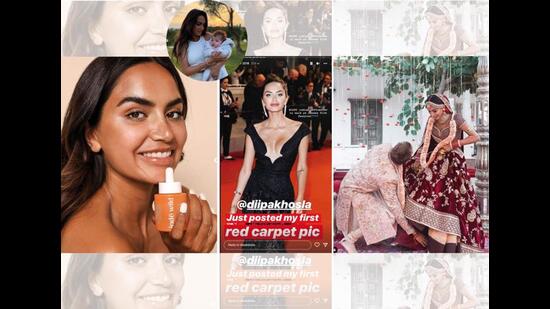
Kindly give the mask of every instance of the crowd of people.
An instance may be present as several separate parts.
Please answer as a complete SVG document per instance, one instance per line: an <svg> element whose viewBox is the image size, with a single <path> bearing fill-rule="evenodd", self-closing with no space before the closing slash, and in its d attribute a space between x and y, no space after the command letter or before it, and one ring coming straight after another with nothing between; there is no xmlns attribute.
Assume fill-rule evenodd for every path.
<svg viewBox="0 0 550 309"><path fill-rule="evenodd" d="M229 147L232 125L236 122L238 109L237 100L228 88L229 85L244 85L244 99L241 107L240 116L246 121L247 125L257 123L264 120L268 117L262 107L261 99L266 78L270 74L274 74L286 82L288 90L288 107L285 112L288 118L304 123L312 131L312 146L309 150L320 150L324 145L329 132L331 132L331 107L332 77L330 72L320 65L307 65L303 63L289 67L284 59L276 59L272 62L253 63L246 65L242 65L228 78L221 80L220 108L221 126L221 136L223 144L223 155L225 159L234 159L229 154Z"/></svg>

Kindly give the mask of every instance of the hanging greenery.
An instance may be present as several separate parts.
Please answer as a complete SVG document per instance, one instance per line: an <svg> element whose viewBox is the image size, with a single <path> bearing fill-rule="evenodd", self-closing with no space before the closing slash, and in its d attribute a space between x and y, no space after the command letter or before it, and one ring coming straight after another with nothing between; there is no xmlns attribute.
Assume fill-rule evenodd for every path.
<svg viewBox="0 0 550 309"><path fill-rule="evenodd" d="M397 118L399 125L403 127L407 135L418 135L420 128L420 124L418 120L418 114L425 106L425 95L447 91L452 95L458 96L467 91L474 94L477 86L476 76L478 57L412 57L408 56L376 57L346 56L348 57L338 57L335 61L336 69L345 70L350 76L359 75L366 70L373 76L383 76L385 82L384 93L385 99L389 99L396 95L405 95L402 108Z"/></svg>

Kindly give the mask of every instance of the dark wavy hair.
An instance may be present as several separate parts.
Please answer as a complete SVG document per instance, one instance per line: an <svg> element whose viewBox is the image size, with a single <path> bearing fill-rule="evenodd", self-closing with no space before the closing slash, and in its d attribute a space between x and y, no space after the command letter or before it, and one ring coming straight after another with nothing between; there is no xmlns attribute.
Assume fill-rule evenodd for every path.
<svg viewBox="0 0 550 309"><path fill-rule="evenodd" d="M89 285L89 280L93 274L97 274L100 270L103 264L104 254L73 254L70 259L63 285L62 290L62 295L61 300L63 309L105 309L106 307L103 299L94 295Z"/></svg>
<svg viewBox="0 0 550 309"><path fill-rule="evenodd" d="M96 153L91 150L87 142L86 135L87 130L95 128L99 122L103 107L121 75L129 68L142 63L154 62L160 65L170 73L176 84L183 102L183 117L187 115L187 99L184 87L178 72L170 61L169 57L100 57L93 60L83 72L76 85L66 112L61 133L61 229L68 220L73 215L89 200L104 183L106 174L106 166L104 157L102 152Z"/></svg>
<svg viewBox="0 0 550 309"><path fill-rule="evenodd" d="M172 53L175 58L179 61L182 55L187 53L189 41L192 37L192 32L193 28L196 23L199 16L203 16L205 19L204 29L200 36L204 36L207 30L208 26L208 18L206 12L198 9L192 9L186 16L181 26L178 37L174 43L174 47Z"/></svg>
<svg viewBox="0 0 550 309"><path fill-rule="evenodd" d="M432 102L438 105L442 105L446 104L444 102L439 96L432 94L427 97L425 102Z"/></svg>
<svg viewBox="0 0 550 309"><path fill-rule="evenodd" d="M436 15L444 15L444 12L437 6L431 6L424 12L427 13L432 13Z"/></svg>

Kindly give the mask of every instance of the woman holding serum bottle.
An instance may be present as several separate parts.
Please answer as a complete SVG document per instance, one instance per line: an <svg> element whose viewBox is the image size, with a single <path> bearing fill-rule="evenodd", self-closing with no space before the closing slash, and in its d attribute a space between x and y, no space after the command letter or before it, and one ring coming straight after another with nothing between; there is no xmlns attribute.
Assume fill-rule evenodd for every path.
<svg viewBox="0 0 550 309"><path fill-rule="evenodd" d="M178 73L168 58L101 57L94 60L85 70L76 85L65 116L61 136L61 246L63 252L210 252L214 246L217 238L216 219L203 195L195 195L191 190L186 198L187 203L179 203L174 208L171 229L159 229L155 224L155 210L151 207L155 193L179 195L185 194L173 190L174 184L165 176L171 174L167 169L176 167L183 157L182 150L187 138L185 119L187 108L187 99L183 85ZM158 183L164 183L162 192L158 192Z"/></svg>

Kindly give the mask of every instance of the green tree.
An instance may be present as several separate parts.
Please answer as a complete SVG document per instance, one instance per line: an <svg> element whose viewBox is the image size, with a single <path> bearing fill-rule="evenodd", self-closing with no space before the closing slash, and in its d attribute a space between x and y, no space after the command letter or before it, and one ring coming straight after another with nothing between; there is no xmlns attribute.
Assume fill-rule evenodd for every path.
<svg viewBox="0 0 550 309"><path fill-rule="evenodd" d="M407 134L418 135L420 128L420 124L418 120L418 114L425 106L425 96L434 93L442 93L447 90L456 102L459 95L466 91L475 93L477 86L476 77L478 57L410 57L396 56L383 58L379 57L338 57L334 64L341 69L347 71L348 75L362 74L360 69L367 70L376 76L383 76L385 81L384 93L385 99L389 99L396 95L403 94L407 95L397 119Z"/></svg>

